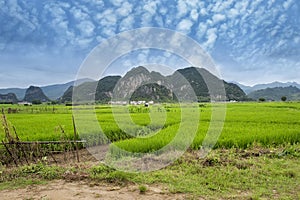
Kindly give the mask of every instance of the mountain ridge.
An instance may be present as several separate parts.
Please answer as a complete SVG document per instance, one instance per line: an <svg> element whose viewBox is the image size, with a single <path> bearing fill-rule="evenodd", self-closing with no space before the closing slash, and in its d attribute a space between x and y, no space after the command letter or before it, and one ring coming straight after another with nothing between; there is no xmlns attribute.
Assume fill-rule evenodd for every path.
<svg viewBox="0 0 300 200"><path fill-rule="evenodd" d="M50 100L44 93L40 87L32 86L30 86L26 91L24 99L24 101L29 102L31 103L35 101L38 102L46 102Z"/></svg>
<svg viewBox="0 0 300 200"><path fill-rule="evenodd" d="M288 101L299 100L300 100L300 89L295 86L289 86L287 87L280 87L268 88L254 91L248 94L249 97L255 100L259 100L260 98L264 98L265 100L272 101L280 101L283 96L285 96L286 97Z"/></svg>
<svg viewBox="0 0 300 200"><path fill-rule="evenodd" d="M43 86L39 86L48 98L52 100L56 100L61 97L68 88L76 83L79 84L86 82L89 82L94 81L94 80L86 78L84 79L80 79L76 81L71 81L64 83L58 84L54 84ZM2 88L4 89L0 89L0 94L4 94L13 93L15 94L18 100L23 100L25 96L26 90L29 88Z"/></svg>
<svg viewBox="0 0 300 200"><path fill-rule="evenodd" d="M247 94L251 93L251 92L263 89L279 87L285 87L294 86L300 89L300 84L294 81L292 82L283 82L275 81L270 83L266 83L256 84L252 86L249 86L233 81L230 82L236 84Z"/></svg>
<svg viewBox="0 0 300 200"><path fill-rule="evenodd" d="M206 101L219 99L220 100L235 100L240 101L248 99L242 89L233 83L229 83L216 77L204 68L189 67L182 69L176 70L172 75L164 76L157 72L149 71L144 67L140 66L131 69L122 77L118 76L109 76L99 80L97 88L93 85L94 89L92 89L85 84L75 87L74 99L75 101L90 102L96 95L95 101L101 101L104 99L99 99L99 91L97 91L101 85L106 84L110 87L110 90L106 90L104 95L106 101L112 98L113 93L115 95L113 99L130 101L132 96L135 100L140 98L144 100L169 101L176 101L174 94L179 95L183 100L194 101ZM224 93L222 98L222 91L211 91L210 95L206 82L215 86L219 84L224 84L226 94ZM67 100L70 101L73 95L72 91L74 88L69 88L67 92L63 95L61 99L63 102ZM113 81L110 79L116 79Z"/></svg>

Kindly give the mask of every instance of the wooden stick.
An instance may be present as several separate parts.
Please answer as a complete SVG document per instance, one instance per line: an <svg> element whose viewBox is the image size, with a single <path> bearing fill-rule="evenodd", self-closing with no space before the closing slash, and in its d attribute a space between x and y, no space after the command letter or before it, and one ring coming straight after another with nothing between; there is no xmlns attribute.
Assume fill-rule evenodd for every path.
<svg viewBox="0 0 300 200"><path fill-rule="evenodd" d="M77 139L77 132L75 122L74 117L72 114L72 118L74 133L74 141L75 145L77 158L77 162L80 162L79 157L78 144L79 143L75 142Z"/></svg>
<svg viewBox="0 0 300 200"><path fill-rule="evenodd" d="M14 163L15 163L16 167L18 167L17 161L16 160L13 155L10 151L6 144L5 144L3 140L2 139L2 143L11 157L12 158Z"/></svg>
<svg viewBox="0 0 300 200"><path fill-rule="evenodd" d="M15 127L13 125L13 129L16 137L17 143L17 147L20 147L20 149L24 156L26 162L29 166L28 158L27 160L27 155L24 149L23 144L18 143L20 142L20 140L16 131Z"/></svg>

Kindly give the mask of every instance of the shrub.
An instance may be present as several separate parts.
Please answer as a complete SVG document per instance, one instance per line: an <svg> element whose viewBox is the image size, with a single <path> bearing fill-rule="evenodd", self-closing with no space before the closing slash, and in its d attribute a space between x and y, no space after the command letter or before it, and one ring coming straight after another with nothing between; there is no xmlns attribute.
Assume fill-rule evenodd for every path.
<svg viewBox="0 0 300 200"><path fill-rule="evenodd" d="M282 101L286 101L287 99L287 97L286 96L282 96L281 99Z"/></svg>
<svg viewBox="0 0 300 200"><path fill-rule="evenodd" d="M140 193L143 194L147 191L147 187L144 185L140 185L139 188Z"/></svg>

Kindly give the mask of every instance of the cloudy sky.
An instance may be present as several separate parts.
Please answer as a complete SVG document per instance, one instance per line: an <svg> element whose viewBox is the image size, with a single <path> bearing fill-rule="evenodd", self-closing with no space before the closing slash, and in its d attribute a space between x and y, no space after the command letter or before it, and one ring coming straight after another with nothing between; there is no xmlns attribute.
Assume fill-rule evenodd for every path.
<svg viewBox="0 0 300 200"><path fill-rule="evenodd" d="M81 64L91 50L106 39L112 37L121 32L143 27L158 27L171 29L185 34L198 42L213 58L223 78L229 81L237 81L248 85L276 81L296 81L300 83L300 0L226 0L180 0L176 1L168 0L141 0L137 1L107 0L75 0L71 1L63 0L54 0L50 1L38 0L27 1L23 0L0 0L0 88L11 87L27 87L31 85L44 85L67 82L74 79Z"/></svg>

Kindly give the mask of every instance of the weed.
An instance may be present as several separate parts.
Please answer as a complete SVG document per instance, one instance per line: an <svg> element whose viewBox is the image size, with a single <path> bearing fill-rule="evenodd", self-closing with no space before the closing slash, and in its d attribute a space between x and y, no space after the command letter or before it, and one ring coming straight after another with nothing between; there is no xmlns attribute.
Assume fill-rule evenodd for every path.
<svg viewBox="0 0 300 200"><path fill-rule="evenodd" d="M147 190L147 186L143 185L140 185L139 188L139 190L141 194L145 194L145 193Z"/></svg>

